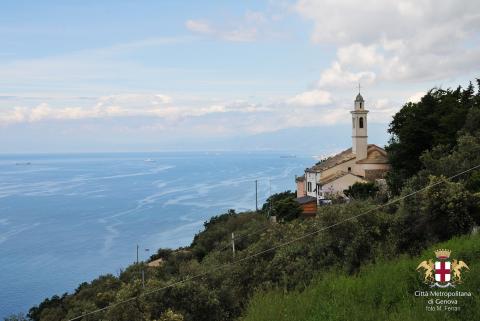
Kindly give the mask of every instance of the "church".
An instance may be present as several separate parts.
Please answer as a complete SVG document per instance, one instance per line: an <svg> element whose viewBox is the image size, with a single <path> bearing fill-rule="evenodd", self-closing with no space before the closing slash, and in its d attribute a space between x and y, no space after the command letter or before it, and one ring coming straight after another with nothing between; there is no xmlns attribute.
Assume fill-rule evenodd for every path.
<svg viewBox="0 0 480 321"><path fill-rule="evenodd" d="M322 160L312 167L306 169L304 175L296 178L297 192L297 199L300 204L305 203L314 202L318 205L334 197L341 197L345 196L343 191L355 183L374 182L379 179L383 179L386 173L390 168L386 151L382 148L374 144L368 144L368 126L367 115L369 111L365 109L365 101L359 92L354 102L354 110L351 111L352 119L352 147L345 150L335 155Z"/></svg>

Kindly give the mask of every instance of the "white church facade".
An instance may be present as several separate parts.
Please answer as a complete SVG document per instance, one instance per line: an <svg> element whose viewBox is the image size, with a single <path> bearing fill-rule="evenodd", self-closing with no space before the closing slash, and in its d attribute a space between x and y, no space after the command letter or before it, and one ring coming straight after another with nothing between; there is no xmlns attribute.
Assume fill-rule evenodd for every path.
<svg viewBox="0 0 480 321"><path fill-rule="evenodd" d="M365 103L363 98L359 92L354 102L354 109L351 113L352 117L352 147L319 162L312 167L306 169L304 175L296 178L297 190L297 198L305 197L316 198L318 205L322 200L337 196L344 196L343 191L356 182L371 182L384 177L386 173L390 168L386 151L382 148L373 144L368 144L368 123L367 118L368 110L365 109Z"/></svg>

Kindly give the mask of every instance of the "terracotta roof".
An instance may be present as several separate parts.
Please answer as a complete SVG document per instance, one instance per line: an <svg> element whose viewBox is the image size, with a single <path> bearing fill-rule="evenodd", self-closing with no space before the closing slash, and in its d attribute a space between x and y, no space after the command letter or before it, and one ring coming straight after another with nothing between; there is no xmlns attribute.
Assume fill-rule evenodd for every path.
<svg viewBox="0 0 480 321"><path fill-rule="evenodd" d="M338 165L356 158L356 154L352 153L352 147L333 156L327 158L321 161L312 167L309 168L305 171L310 172L316 172L323 171ZM367 153L370 153L375 150L378 150L382 157L375 157L369 158L367 155L367 158L362 160L357 161L356 163L371 164L387 164L388 160L386 151L382 148L374 144L368 144L368 148Z"/></svg>
<svg viewBox="0 0 480 321"><path fill-rule="evenodd" d="M340 153L330 157L318 163L312 167L306 170L309 171L314 172L323 171L330 168L350 160L355 159L356 155L352 152L352 148L348 148L350 149L345 150Z"/></svg>
<svg viewBox="0 0 480 321"><path fill-rule="evenodd" d="M366 179L362 176L354 174L350 172L340 171L337 172L337 173L330 175L322 179L320 179L320 185L324 185L336 180L344 176L349 175L355 176L362 179L363 180L365 180Z"/></svg>
<svg viewBox="0 0 480 321"><path fill-rule="evenodd" d="M388 164L388 157L386 151L382 148L374 144L369 144L368 147L367 154L367 158L360 160L359 160L355 163L362 164Z"/></svg>
<svg viewBox="0 0 480 321"><path fill-rule="evenodd" d="M147 266L152 267L158 267L162 265L163 264L163 260L164 259L160 258L156 260L154 260L152 261L147 263Z"/></svg>
<svg viewBox="0 0 480 321"><path fill-rule="evenodd" d="M297 182L301 182L305 180L305 176L303 175L301 176L296 177L295 181Z"/></svg>
<svg viewBox="0 0 480 321"><path fill-rule="evenodd" d="M296 198L296 201L300 204L304 204L312 202L316 202L316 198L311 196L302 196L304 197Z"/></svg>

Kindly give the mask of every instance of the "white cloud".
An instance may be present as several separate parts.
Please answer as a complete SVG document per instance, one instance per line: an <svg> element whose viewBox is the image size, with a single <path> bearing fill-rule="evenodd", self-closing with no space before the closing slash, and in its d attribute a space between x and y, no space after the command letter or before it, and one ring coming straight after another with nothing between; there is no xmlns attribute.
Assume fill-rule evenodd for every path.
<svg viewBox="0 0 480 321"><path fill-rule="evenodd" d="M164 94L138 94L121 94L99 97L97 105L101 106L106 105L122 105L132 107L152 106L157 105L164 104L168 104L172 103L172 97Z"/></svg>
<svg viewBox="0 0 480 321"><path fill-rule="evenodd" d="M257 36L257 29L253 27L249 27L251 28L240 28L229 31L223 32L221 34L221 38L228 41L235 42L252 42L256 40Z"/></svg>
<svg viewBox="0 0 480 321"><path fill-rule="evenodd" d="M210 34L214 32L208 23L209 22L197 20L187 20L185 24L187 28L191 31L204 34Z"/></svg>
<svg viewBox="0 0 480 321"><path fill-rule="evenodd" d="M353 85L360 83L366 84L370 84L376 79L376 74L372 71L368 71L352 72L345 70L339 62L335 61L330 68L322 72L318 85L322 87L353 87Z"/></svg>
<svg viewBox="0 0 480 321"><path fill-rule="evenodd" d="M387 98L380 98L376 100L376 101L373 105L378 109L386 109L390 107L391 107L391 101Z"/></svg>
<svg viewBox="0 0 480 321"><path fill-rule="evenodd" d="M475 0L462 1L446 0L442 1L426 0L417 1L411 0L380 1L369 0L360 2L351 0L330 1L326 0L299 0L293 8L301 16L313 22L314 26L311 38L314 43L329 43L338 46L337 60L342 69L352 72L356 68L364 69L368 67L370 72L377 73L377 80L434 80L461 74L480 67L480 47L477 39L480 31L480 7Z"/></svg>
<svg viewBox="0 0 480 321"><path fill-rule="evenodd" d="M368 115L370 116L370 121L373 122L387 123L391 121L392 116L397 112L399 107L399 103L394 102L388 98L380 98L376 100L371 104L367 104L367 108L372 112Z"/></svg>
<svg viewBox="0 0 480 321"><path fill-rule="evenodd" d="M359 68L373 67L383 63L384 57L377 52L377 46L375 45L366 46L359 43L355 43L348 46L340 47L337 52L338 60L340 64L345 65L351 66Z"/></svg>
<svg viewBox="0 0 480 321"><path fill-rule="evenodd" d="M427 93L424 92L418 92L414 94L407 99L408 102L416 103L420 101L422 97Z"/></svg>
<svg viewBox="0 0 480 321"><path fill-rule="evenodd" d="M232 42L252 42L264 37L268 37L268 38L281 36L279 34L271 31L270 28L271 22L277 21L278 17L274 15L268 16L261 12L255 11L247 11L241 18L228 21L219 22L213 25L213 24L206 20L200 20L190 19L185 22L185 25L187 29L195 33L206 35L219 39Z"/></svg>
<svg viewBox="0 0 480 321"><path fill-rule="evenodd" d="M209 35L223 40L234 42L251 42L256 40L257 36L257 30L256 25L259 18L255 16L247 16L246 20L247 22L246 24L240 25L233 28L218 27L216 28L212 27L209 22L202 20L187 20L185 24L188 29L193 32L205 35Z"/></svg>
<svg viewBox="0 0 480 321"><path fill-rule="evenodd" d="M245 15L245 19L247 22L259 25L260 24L266 23L268 22L268 18L262 12L254 11L247 11Z"/></svg>
<svg viewBox="0 0 480 321"><path fill-rule="evenodd" d="M292 105L309 107L319 105L324 105L332 103L332 98L330 92L323 90L314 89L316 90L307 91L299 94L287 100L287 103Z"/></svg>
<svg viewBox="0 0 480 321"><path fill-rule="evenodd" d="M273 112L272 108L260 104L256 104L242 100L219 102L214 103L202 101L189 101L183 104L177 104L170 96L162 94L121 94L99 97L93 106L75 107L54 107L44 102L32 107L3 107L0 111L0 124L6 125L18 123L31 123L54 120L58 121L63 120L100 119L135 117L155 118L171 124L183 119L199 117L213 114L234 113L241 113L246 114L250 113Z"/></svg>
<svg viewBox="0 0 480 321"><path fill-rule="evenodd" d="M72 129L101 131L101 128L108 128L110 132L129 133L162 133L166 135L173 133L178 137L190 136L203 137L251 134L269 132L291 127L317 126L349 121L349 108L334 103L330 93L322 90L311 90L288 99L279 100L268 103L255 103L245 100L217 101L203 101L196 99L174 98L164 94L123 94L100 97L89 106L62 106L44 103L31 107L4 107L0 109L0 126L14 126L18 124L28 124L32 126L47 124ZM305 112L305 106L324 105L321 112Z"/></svg>

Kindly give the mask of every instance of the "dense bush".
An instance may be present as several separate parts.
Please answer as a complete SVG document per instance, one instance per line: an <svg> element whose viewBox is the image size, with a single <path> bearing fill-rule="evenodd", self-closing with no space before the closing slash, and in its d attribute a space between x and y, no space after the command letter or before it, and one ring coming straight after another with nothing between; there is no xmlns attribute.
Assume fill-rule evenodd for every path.
<svg viewBox="0 0 480 321"><path fill-rule="evenodd" d="M302 212L302 208L300 206L296 201L296 193L289 191L285 191L285 192L274 194L267 199L265 203L262 207L262 212L267 216L276 216L278 220L282 221L289 221L298 218Z"/></svg>
<svg viewBox="0 0 480 321"><path fill-rule="evenodd" d="M350 198L357 199L363 199L372 198L375 196L379 189L373 182L369 182L363 183L357 182L347 188L349 189L344 190L344 194Z"/></svg>
<svg viewBox="0 0 480 321"><path fill-rule="evenodd" d="M282 289L277 289L266 292L258 291L251 301L242 321L302 321L325 320L335 321L354 320L360 321L364 320L373 321L380 320L403 321L426 320L432 321L443 320L480 320L480 300L479 296L480 280L480 235L453 239L449 242L438 244L423 252L421 256L414 257L402 256L392 261L383 261L363 267L358 275L353 276L335 271L320 272L316 275L315 280L306 290L286 293ZM460 312L435 312L426 311L427 297L415 297L414 291L418 290L429 291L429 287L422 283L422 275L415 269L419 262L433 256L433 251L439 248L447 248L453 251L452 255L466 261L470 267L470 271L465 273L465 283L456 286L455 291L468 291L472 292L472 297L459 297Z"/></svg>

